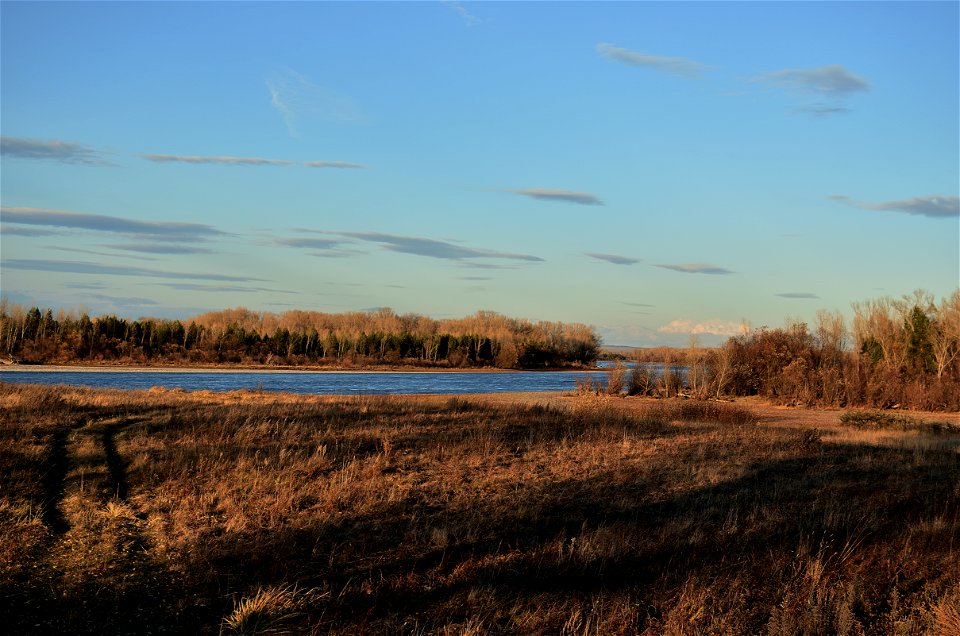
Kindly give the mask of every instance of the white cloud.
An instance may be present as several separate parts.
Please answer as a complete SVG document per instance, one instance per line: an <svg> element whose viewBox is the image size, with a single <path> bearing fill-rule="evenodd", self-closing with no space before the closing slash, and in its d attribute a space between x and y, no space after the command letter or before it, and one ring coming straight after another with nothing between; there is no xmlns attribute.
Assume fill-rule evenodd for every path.
<svg viewBox="0 0 960 636"><path fill-rule="evenodd" d="M657 331L661 333L670 333L679 334L733 336L748 333L749 330L746 323L740 322L715 320L702 322L695 322L691 320L678 319L658 328Z"/></svg>

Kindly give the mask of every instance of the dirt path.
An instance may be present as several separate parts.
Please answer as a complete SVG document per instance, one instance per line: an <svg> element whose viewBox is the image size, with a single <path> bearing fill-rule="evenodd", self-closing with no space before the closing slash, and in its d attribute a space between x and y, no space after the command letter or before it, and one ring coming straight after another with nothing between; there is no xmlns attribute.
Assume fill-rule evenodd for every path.
<svg viewBox="0 0 960 636"><path fill-rule="evenodd" d="M859 410L876 411L868 409L816 408L783 406L773 404L767 400L753 397L739 399L727 403L751 410L759 416L761 424L787 427L808 428L824 428L843 427L840 418L846 412ZM539 404L555 406L571 406L589 404L599 404L628 411L640 412L645 408L662 401L655 398L635 397L579 396L569 393L549 392L507 393L460 396L466 399L477 399L489 404ZM887 413L899 414L926 421L951 423L960 426L960 413L936 412L905 410L894 410Z"/></svg>

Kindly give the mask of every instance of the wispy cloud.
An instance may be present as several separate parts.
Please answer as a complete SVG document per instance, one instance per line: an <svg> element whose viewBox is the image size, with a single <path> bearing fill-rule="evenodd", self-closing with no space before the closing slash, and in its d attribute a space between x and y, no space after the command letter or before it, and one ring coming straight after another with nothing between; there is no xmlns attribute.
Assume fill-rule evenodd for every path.
<svg viewBox="0 0 960 636"><path fill-rule="evenodd" d="M657 267L685 273L694 273L718 275L723 275L732 274L736 272L715 265L700 263L682 263L680 264L656 264Z"/></svg>
<svg viewBox="0 0 960 636"><path fill-rule="evenodd" d="M787 292L775 294L776 296L789 299L819 299L820 297L816 294L808 292Z"/></svg>
<svg viewBox="0 0 960 636"><path fill-rule="evenodd" d="M299 162L283 159L274 159L259 157L218 156L200 156L144 153L139 156L145 159L158 163L210 164L218 165L239 166L285 166L302 165L310 168L347 169L364 169L368 167L364 164L343 161L327 160L320 160Z"/></svg>
<svg viewBox="0 0 960 636"><path fill-rule="evenodd" d="M108 302L116 305L131 306L154 306L159 305L159 302L151 299L136 297L119 297L102 294L90 294L86 297L93 301Z"/></svg>
<svg viewBox="0 0 960 636"><path fill-rule="evenodd" d="M458 278L457 276L458 280L471 281L486 281L493 280L493 277L479 276L462 276Z"/></svg>
<svg viewBox="0 0 960 636"><path fill-rule="evenodd" d="M655 305L647 303L643 303L631 302L621 301L620 304L636 307L655 307Z"/></svg>
<svg viewBox="0 0 960 636"><path fill-rule="evenodd" d="M0 235L13 235L34 237L60 235L62 231L25 227L21 227L14 225L9 225L5 224L0 226Z"/></svg>
<svg viewBox="0 0 960 636"><path fill-rule="evenodd" d="M213 164L230 165L258 166L265 165L290 165L294 162L287 160L271 159L256 157L212 156L196 156L161 154L142 154L141 157L154 162L163 163Z"/></svg>
<svg viewBox="0 0 960 636"><path fill-rule="evenodd" d="M271 104L282 116L290 134L297 137L299 121L305 116L315 116L323 120L341 123L359 123L364 120L364 116L352 97L317 85L301 74L289 68L279 68L265 82L271 98Z"/></svg>
<svg viewBox="0 0 960 636"><path fill-rule="evenodd" d="M606 43L599 43L596 48L599 54L609 58L631 66L648 68L684 77L693 78L699 77L706 71L710 70L709 66L696 61L684 58L653 55L623 48Z"/></svg>
<svg viewBox="0 0 960 636"><path fill-rule="evenodd" d="M301 248L322 249L324 250L336 248L342 245L345 241L337 239L317 238L280 238L274 239L274 243L281 246Z"/></svg>
<svg viewBox="0 0 960 636"><path fill-rule="evenodd" d="M861 209L879 211L890 211L933 218L951 218L960 216L960 199L956 196L947 196L937 195L898 200L873 203L857 201L846 195L829 195L827 199Z"/></svg>
<svg viewBox="0 0 960 636"><path fill-rule="evenodd" d="M353 249L346 249L342 246L355 244L352 239L334 238L296 237L292 238L278 238L272 239L271 243L276 246L315 250L307 253L311 256L325 258L341 258L363 254L364 252ZM332 233L301 228L294 231L331 235Z"/></svg>
<svg viewBox="0 0 960 636"><path fill-rule="evenodd" d="M501 259L532 262L543 262L542 258L526 254L510 253L484 249L471 248L447 242L427 238L402 236L372 232L344 232L339 235L363 241L377 243L392 251L440 259L459 261L474 259Z"/></svg>
<svg viewBox="0 0 960 636"><path fill-rule="evenodd" d="M329 249L320 251L308 252L309 256L324 258L343 258L365 254L366 253L358 250L334 249Z"/></svg>
<svg viewBox="0 0 960 636"><path fill-rule="evenodd" d="M752 82L767 85L800 95L812 95L829 101L813 103L800 106L795 112L819 118L849 113L851 109L847 105L845 100L854 94L871 90L871 85L868 80L849 71L841 65L828 65L820 67L805 69L784 69L751 77Z"/></svg>
<svg viewBox="0 0 960 636"><path fill-rule="evenodd" d="M454 0L441 0L442 4L450 8L459 15L467 26L475 26L484 22L485 20L476 16L468 11L461 2Z"/></svg>
<svg viewBox="0 0 960 636"><path fill-rule="evenodd" d="M227 235L207 224L180 222L159 222L141 221L112 216L23 207L1 207L0 218L3 222L22 225L60 227L130 235L151 240L197 242Z"/></svg>
<svg viewBox="0 0 960 636"><path fill-rule="evenodd" d="M196 280L209 280L229 282L240 282L263 281L265 279L208 273L180 272L173 272L134 267L105 265L97 263L74 261L51 261L24 259L8 259L0 261L0 265L4 268L25 270L97 275L154 277L161 278Z"/></svg>
<svg viewBox="0 0 960 636"><path fill-rule="evenodd" d="M560 189L527 188L529 189L518 189L508 190L512 193L540 200L557 201L573 203L585 205L603 205L603 202L596 196L590 193L569 191Z"/></svg>
<svg viewBox="0 0 960 636"><path fill-rule="evenodd" d="M211 253L212 250L205 248L193 246L170 244L145 244L118 244L104 245L104 247L139 253L156 254L194 254Z"/></svg>
<svg viewBox="0 0 960 636"><path fill-rule="evenodd" d="M71 247L47 245L44 249L63 252L84 254L103 257L117 257L135 259L142 261L145 260L153 261L157 259L140 255L134 255L110 253L87 249Z"/></svg>
<svg viewBox="0 0 960 636"><path fill-rule="evenodd" d="M272 238L271 243L282 246L318 250L310 255L325 257L337 257L350 256L364 253L353 248L364 243L376 244L390 251L440 259L455 261L462 265L477 268L499 269L507 266L502 264L480 263L476 259L485 259L532 262L543 262L542 258L531 255L468 247L452 242L422 237L403 236L376 232L336 232L299 227L291 229L299 233L324 235L320 237Z"/></svg>
<svg viewBox="0 0 960 636"><path fill-rule="evenodd" d="M353 169L363 169L368 167L363 164L340 161L308 161L303 164L308 167L317 168Z"/></svg>
<svg viewBox="0 0 960 636"><path fill-rule="evenodd" d="M193 291L219 293L223 293L240 292L244 293L253 292L266 292L286 294L298 294L294 291L270 288L248 286L236 285L211 285L192 283L183 283L176 282L172 283L158 283L162 286L182 291Z"/></svg>
<svg viewBox="0 0 960 636"><path fill-rule="evenodd" d="M585 255L597 260L619 265L631 265L640 262L640 259L611 254L599 253L585 253Z"/></svg>
<svg viewBox="0 0 960 636"><path fill-rule="evenodd" d="M658 328L657 331L663 333L678 333L696 335L712 335L729 336L740 335L748 332L747 324L740 322L713 320L714 321L697 322L690 320L678 319Z"/></svg>
<svg viewBox="0 0 960 636"><path fill-rule="evenodd" d="M20 158L57 161L62 163L100 166L111 165L104 157L104 153L90 146L83 144L58 140L42 140L3 136L0 140L0 155Z"/></svg>
<svg viewBox="0 0 960 636"><path fill-rule="evenodd" d="M845 106L837 104L817 103L802 106L796 109L796 112L820 118L841 114L851 113L851 109Z"/></svg>
<svg viewBox="0 0 960 636"><path fill-rule="evenodd" d="M831 98L843 98L854 93L870 90L871 86L868 80L852 73L841 65L827 65L818 68L802 69L784 69L759 75L752 78L753 82L762 83L798 92L819 95Z"/></svg>

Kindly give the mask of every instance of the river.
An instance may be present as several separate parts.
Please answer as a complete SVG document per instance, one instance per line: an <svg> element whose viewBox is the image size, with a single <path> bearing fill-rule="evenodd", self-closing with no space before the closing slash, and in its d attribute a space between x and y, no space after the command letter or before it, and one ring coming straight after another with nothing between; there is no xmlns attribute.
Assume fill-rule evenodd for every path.
<svg viewBox="0 0 960 636"><path fill-rule="evenodd" d="M515 392L573 391L578 380L589 377L595 381L606 382L604 370L558 371L477 372L464 371L450 372L377 372L243 371L206 371L85 369L81 371L55 370L19 370L0 370L0 382L57 384L103 388L134 389L148 389L156 386L170 389L228 391L241 389L274 391L307 394L456 394ZM662 365L645 365L655 374L662 370Z"/></svg>

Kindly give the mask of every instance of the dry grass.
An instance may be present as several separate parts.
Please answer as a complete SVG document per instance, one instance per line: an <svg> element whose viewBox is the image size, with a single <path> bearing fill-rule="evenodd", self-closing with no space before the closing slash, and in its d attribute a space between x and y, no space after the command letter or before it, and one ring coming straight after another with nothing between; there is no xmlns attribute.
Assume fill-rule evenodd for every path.
<svg viewBox="0 0 960 636"><path fill-rule="evenodd" d="M733 404L603 397L552 398L526 403L480 398L295 396L254 393L130 392L0 384L0 612L12 633L635 634L939 634L957 627L960 595L960 440L950 431L860 429L840 423L838 413L820 414L817 427L796 425L788 412L768 412Z"/></svg>

